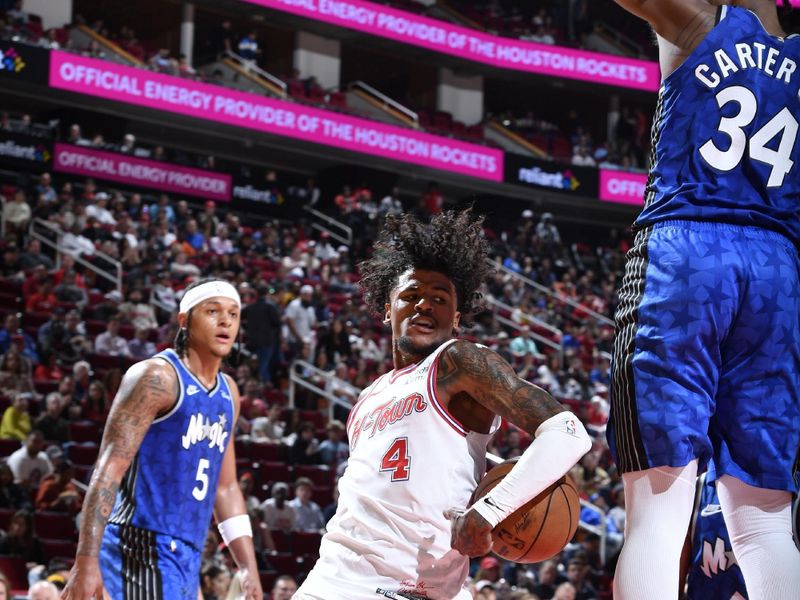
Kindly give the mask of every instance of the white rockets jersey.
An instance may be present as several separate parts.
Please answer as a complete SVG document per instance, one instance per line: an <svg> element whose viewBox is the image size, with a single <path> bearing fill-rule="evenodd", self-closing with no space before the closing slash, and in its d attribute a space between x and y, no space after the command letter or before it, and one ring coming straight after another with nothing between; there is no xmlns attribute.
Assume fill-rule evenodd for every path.
<svg viewBox="0 0 800 600"><path fill-rule="evenodd" d="M364 391L351 411L347 425L351 454L346 470L339 482L340 495L336 514L329 523L321 544L319 560L296 596L332 600L380 600L399 592L433 600L467 600L472 598L464 583L468 573L469 559L450 548L450 523L442 514L449 508L464 508L485 471L487 444L500 422L497 418L489 435L466 431L438 401L435 383L438 356L453 340L449 340L420 363L384 374Z"/></svg>

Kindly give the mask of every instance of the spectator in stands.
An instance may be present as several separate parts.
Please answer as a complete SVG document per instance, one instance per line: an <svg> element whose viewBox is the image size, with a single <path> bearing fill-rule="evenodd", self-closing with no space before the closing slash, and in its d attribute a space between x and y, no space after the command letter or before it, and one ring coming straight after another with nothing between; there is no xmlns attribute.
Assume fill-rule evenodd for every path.
<svg viewBox="0 0 800 600"><path fill-rule="evenodd" d="M230 19L224 18L220 25L211 30L208 38L209 52L208 60L216 60L220 55L234 50L233 34Z"/></svg>
<svg viewBox="0 0 800 600"><path fill-rule="evenodd" d="M273 404L269 408L266 416L258 416L252 420L251 433L251 437L253 441L264 443L280 443L284 435L286 424L281 418L282 409L279 404Z"/></svg>
<svg viewBox="0 0 800 600"><path fill-rule="evenodd" d="M23 190L18 190L14 193L13 200L4 202L3 211L3 218L6 225L6 230L3 234L16 234L23 233L27 228L32 216L32 211L26 200L25 194Z"/></svg>
<svg viewBox="0 0 800 600"><path fill-rule="evenodd" d="M106 192L101 191L96 194L93 202L89 203L85 211L88 218L94 218L102 225L108 225L112 226L116 225L116 220L109 208L110 195Z"/></svg>
<svg viewBox="0 0 800 600"><path fill-rule="evenodd" d="M85 289L77 284L77 274L74 270L70 270L64 273L62 281L53 290L55 296L60 303L73 304L82 307L88 304L88 296Z"/></svg>
<svg viewBox="0 0 800 600"><path fill-rule="evenodd" d="M581 559L574 558L570 560L567 566L566 575L568 582L574 586L576 593L575 600L597 600L597 592L589 580L590 567Z"/></svg>
<svg viewBox="0 0 800 600"><path fill-rule="evenodd" d="M110 410L110 403L105 386L100 380L93 380L89 386L88 391L82 403L82 417L100 424L104 424Z"/></svg>
<svg viewBox="0 0 800 600"><path fill-rule="evenodd" d="M6 10L6 17L15 25L26 25L29 20L29 14L22 9L23 5L23 0L15 0L12 8Z"/></svg>
<svg viewBox="0 0 800 600"><path fill-rule="evenodd" d="M119 334L121 322L120 316L114 315L108 321L106 331L98 335L95 341L95 353L112 356L119 356L130 357L131 355L127 340Z"/></svg>
<svg viewBox="0 0 800 600"><path fill-rule="evenodd" d="M168 225L174 225L176 220L175 212L170 202L170 197L166 194L160 194L158 202L150 205L149 210L150 219L154 222L161 220L162 216L166 216Z"/></svg>
<svg viewBox="0 0 800 600"><path fill-rule="evenodd" d="M112 368L106 372L103 378L103 383L109 403L115 398L121 384L123 375L122 369L118 368Z"/></svg>
<svg viewBox="0 0 800 600"><path fill-rule="evenodd" d="M302 344L310 344L312 332L316 325L316 314L312 302L314 288L310 285L306 284L301 287L299 296L290 302L287 306L285 312L285 321L289 332L288 341L293 355L297 355Z"/></svg>
<svg viewBox="0 0 800 600"><path fill-rule="evenodd" d="M158 327L158 323L153 306L144 302L144 296L142 290L138 288L135 288L129 292L127 301L119 305L119 313L123 321L132 325L136 328L147 329L154 329Z"/></svg>
<svg viewBox="0 0 800 600"><path fill-rule="evenodd" d="M347 361L352 358L353 352L349 337L345 330L345 326L342 318L335 318L332 323L329 330L325 330L319 337L317 344L317 353L323 353L325 356L325 365L333 365L341 361Z"/></svg>
<svg viewBox="0 0 800 600"><path fill-rule="evenodd" d="M319 445L319 459L322 464L329 465L335 472L339 466L347 460L349 456L349 445L344 441L345 435L345 428L341 421L335 420L331 420L327 426L327 431L328 437Z"/></svg>
<svg viewBox="0 0 800 600"><path fill-rule="evenodd" d="M257 39L257 33L255 30L251 30L241 38L237 47L238 55L246 62L247 66L255 66L260 51Z"/></svg>
<svg viewBox="0 0 800 600"><path fill-rule="evenodd" d="M599 454L596 452L589 452L580 460L580 478L583 489L589 497L596 493L602 488L609 486L611 481L609 475L599 464Z"/></svg>
<svg viewBox="0 0 800 600"><path fill-rule="evenodd" d="M9 245L3 251L2 263L0 266L0 274L4 277L20 277L21 275L20 271L21 269L19 262L19 254L15 245Z"/></svg>
<svg viewBox="0 0 800 600"><path fill-rule="evenodd" d="M313 493L314 484L308 477L299 477L295 484L295 497L287 504L295 509L296 518L294 528L295 531L318 532L325 528L325 522L319 505L311 500Z"/></svg>
<svg viewBox="0 0 800 600"><path fill-rule="evenodd" d="M29 491L36 489L42 477L52 472L53 467L46 453L42 451L44 444L44 438L41 431L33 430L28 435L23 446L14 452L8 457L7 462L14 475L14 481Z"/></svg>
<svg viewBox="0 0 800 600"><path fill-rule="evenodd" d="M229 238L229 234L227 226L222 224L217 227L217 234L209 240L209 250L215 254L219 255L230 254L235 252L233 241Z"/></svg>
<svg viewBox="0 0 800 600"><path fill-rule="evenodd" d="M69 441L69 422L62 415L65 405L64 399L58 391L54 391L47 394L45 401L45 412L38 417L35 422L35 428L43 433L45 440L54 441L63 444Z"/></svg>
<svg viewBox="0 0 800 600"><path fill-rule="evenodd" d="M19 267L24 270L29 271L40 265L50 272L54 267L53 259L41 252L41 244L39 240L34 238L30 238L26 251L21 254L19 258Z"/></svg>
<svg viewBox="0 0 800 600"><path fill-rule="evenodd" d="M38 581L31 586L28 593L28 600L59 600L60 594L58 589L55 584L49 581Z"/></svg>
<svg viewBox="0 0 800 600"><path fill-rule="evenodd" d="M258 300L246 306L242 312L243 327L246 332L246 347L257 356L259 367L259 377L262 383L272 383L272 365L280 350L281 330L281 313L271 298L274 292L264 283L257 288Z"/></svg>
<svg viewBox="0 0 800 600"><path fill-rule="evenodd" d="M294 578L289 575L281 575L275 580L271 594L271 600L291 600L297 590L297 584Z"/></svg>
<svg viewBox="0 0 800 600"><path fill-rule="evenodd" d="M271 495L272 497L264 501L261 506L264 521L270 529L275 529L287 532L294 530L296 518L296 514L294 508L289 505L287 501L289 490L289 486L283 482L277 482L272 485Z"/></svg>
<svg viewBox="0 0 800 600"><path fill-rule="evenodd" d="M35 382L40 381L55 382L60 381L64 374L58 362L58 357L56 353L50 350L43 350L42 361L35 369L33 376Z"/></svg>
<svg viewBox="0 0 800 600"><path fill-rule="evenodd" d="M53 292L54 285L52 276L48 275L41 282L38 290L28 297L26 303L26 309L28 312L51 313L58 306L58 299Z"/></svg>
<svg viewBox="0 0 800 600"><path fill-rule="evenodd" d="M194 219L189 219L186 223L186 243L192 248L195 253L202 253L206 251L207 247L207 243L205 235L199 230L197 221Z"/></svg>
<svg viewBox="0 0 800 600"><path fill-rule="evenodd" d="M298 428L296 437L292 445L289 450L289 462L292 464L319 464L319 458L318 454L319 446L319 442L315 436L315 430L313 424L309 422L302 422Z"/></svg>
<svg viewBox="0 0 800 600"><path fill-rule="evenodd" d="M31 431L31 417L29 411L29 394L25 393L17 392L13 397L11 405L7 407L3 413L2 420L0 423L0 439L7 439L24 441Z"/></svg>
<svg viewBox="0 0 800 600"><path fill-rule="evenodd" d="M19 394L28 394L28 398L33 397L35 392L30 361L19 352L24 341L21 335L15 334L12 339L14 345L0 360L0 392L9 397L14 397Z"/></svg>
<svg viewBox="0 0 800 600"><path fill-rule="evenodd" d="M553 217L552 213L547 212L543 213L540 221L536 227L536 235L546 247L557 246L561 244L561 239L559 231L553 221Z"/></svg>
<svg viewBox="0 0 800 600"><path fill-rule="evenodd" d="M58 194L52 185L52 181L50 173L46 172L40 176L39 184L36 185L34 189L37 201L42 201L47 204L53 204L57 199Z"/></svg>
<svg viewBox="0 0 800 600"><path fill-rule="evenodd" d="M381 201L378 208L378 216L382 219L389 215L397 215L403 213L403 206L400 197L400 191L398 187L393 187L390 193L385 196Z"/></svg>
<svg viewBox="0 0 800 600"><path fill-rule="evenodd" d="M426 212L430 216L440 213L443 210L444 198L437 183L432 181L428 185L422 198Z"/></svg>
<svg viewBox="0 0 800 600"><path fill-rule="evenodd" d="M10 467L4 462L0 462L0 509L32 509L33 507L31 502L30 495L22 486L14 482L14 475Z"/></svg>
<svg viewBox="0 0 800 600"><path fill-rule="evenodd" d="M46 476L42 479L37 492L35 502L36 510L45 511L67 512L75 515L80 511L83 499L83 495L78 488L72 481L75 475L74 465L66 459L56 467L53 473Z"/></svg>
<svg viewBox="0 0 800 600"><path fill-rule="evenodd" d="M132 357L137 360L141 360L152 356L157 353L156 345L149 339L151 330L146 328L137 328L135 331L134 339L129 342L129 347Z"/></svg>
<svg viewBox="0 0 800 600"><path fill-rule="evenodd" d="M536 583L529 588L533 593L543 599L552 598L555 594L559 579L558 564L557 560L551 559L540 564L537 576Z"/></svg>
<svg viewBox="0 0 800 600"><path fill-rule="evenodd" d="M224 600L231 582L231 574L227 566L213 563L204 566L201 571L202 591L203 600Z"/></svg>
<svg viewBox="0 0 800 600"><path fill-rule="evenodd" d="M526 324L520 327L518 335L513 339L511 341L509 349L512 355L516 359L523 359L529 355L536 357L540 356L536 344L530 336L530 326Z"/></svg>
<svg viewBox="0 0 800 600"><path fill-rule="evenodd" d="M91 377L93 373L89 362L83 360L76 362L73 366L73 377L74 385L73 400L80 402L82 401L88 392L91 382Z"/></svg>
<svg viewBox="0 0 800 600"><path fill-rule="evenodd" d="M171 284L169 272L165 270L161 270L158 274L156 283L151 292L152 296L161 307L168 312L173 313L177 308L177 300L175 292Z"/></svg>
<svg viewBox="0 0 800 600"><path fill-rule="evenodd" d="M34 563L26 566L30 567L44 563L45 559L40 542L33 530L33 516L31 512L24 510L19 510L12 516L5 536L0 541L0 555L22 556L26 563Z"/></svg>
<svg viewBox="0 0 800 600"><path fill-rule="evenodd" d="M88 146L92 143L89 140L83 137L81 127L79 124L75 123L70 126L70 128L67 140L68 143L80 146Z"/></svg>
<svg viewBox="0 0 800 600"><path fill-rule="evenodd" d="M187 277L185 276L199 277L201 273L200 268L196 265L188 262L186 254L182 252L177 252L174 257L174 261L170 265L170 273L179 277Z"/></svg>
<svg viewBox="0 0 800 600"><path fill-rule="evenodd" d="M65 233L62 237L59 249L63 253L77 257L82 255L91 256L95 253L95 247L93 242L87 237L82 234L82 229L78 222L75 222Z"/></svg>

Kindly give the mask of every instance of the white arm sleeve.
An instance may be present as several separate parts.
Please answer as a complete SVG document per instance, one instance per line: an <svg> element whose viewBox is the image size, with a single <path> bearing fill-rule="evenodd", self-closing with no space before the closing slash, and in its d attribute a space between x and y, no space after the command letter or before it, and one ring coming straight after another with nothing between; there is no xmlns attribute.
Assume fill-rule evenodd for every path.
<svg viewBox="0 0 800 600"><path fill-rule="evenodd" d="M591 447L592 443L584 427L577 417L569 410L553 416L542 423L536 431L534 440L521 456L517 463L496 487L472 506L482 516L494 527L528 501L535 497L569 471Z"/></svg>

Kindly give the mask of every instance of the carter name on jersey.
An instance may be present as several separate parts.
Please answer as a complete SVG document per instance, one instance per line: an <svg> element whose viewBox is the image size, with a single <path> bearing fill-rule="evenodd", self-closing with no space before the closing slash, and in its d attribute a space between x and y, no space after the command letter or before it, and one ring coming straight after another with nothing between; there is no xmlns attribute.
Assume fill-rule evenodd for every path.
<svg viewBox="0 0 800 600"><path fill-rule="evenodd" d="M740 70L755 68L789 85L797 66L795 61L785 56L778 65L778 57L782 51L777 47L769 47L765 44L760 42L735 44L735 56L731 56L723 49L718 49L713 53L716 60L716 65L700 64L695 68L695 76L710 89L714 89L726 78Z"/></svg>

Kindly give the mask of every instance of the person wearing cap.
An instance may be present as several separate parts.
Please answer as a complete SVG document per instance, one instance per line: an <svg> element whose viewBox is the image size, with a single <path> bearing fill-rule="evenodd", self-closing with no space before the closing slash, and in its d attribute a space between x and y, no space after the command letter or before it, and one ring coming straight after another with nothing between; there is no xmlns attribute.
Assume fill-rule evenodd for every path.
<svg viewBox="0 0 800 600"><path fill-rule="evenodd" d="M314 288L310 285L306 284L301 287L299 296L290 302L287 306L285 312L285 321L289 333L288 340L292 350L292 355L297 355L303 344L310 344L312 332L317 323L316 314L312 302Z"/></svg>
<svg viewBox="0 0 800 600"><path fill-rule="evenodd" d="M187 287L181 298L175 346L132 366L125 374L107 420L95 470L84 504L76 559L63 594L64 600L88 600L92 598L164 598L186 600L197 599L202 550L213 511L221 535L241 571L246 600L262 599L254 548L252 529L236 474L233 427L239 416L239 391L234 381L220 371L222 362L231 352L239 332L241 301L237 290L225 280L200 280Z"/></svg>
<svg viewBox="0 0 800 600"><path fill-rule="evenodd" d="M271 529L276 529L288 532L294 530L297 516L295 510L288 502L289 488L288 484L281 482L277 482L273 484L271 491L271 497L263 502L261 506L261 510L265 524Z"/></svg>

